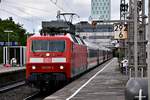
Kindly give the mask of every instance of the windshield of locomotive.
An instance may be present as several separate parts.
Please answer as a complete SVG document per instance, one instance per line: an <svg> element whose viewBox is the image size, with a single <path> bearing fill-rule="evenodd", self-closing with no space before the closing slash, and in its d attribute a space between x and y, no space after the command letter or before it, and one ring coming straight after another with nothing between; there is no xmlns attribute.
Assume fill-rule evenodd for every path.
<svg viewBox="0 0 150 100"><path fill-rule="evenodd" d="M33 40L32 42L32 46L31 49L32 47L32 52L64 52L65 50L65 41L63 40Z"/></svg>

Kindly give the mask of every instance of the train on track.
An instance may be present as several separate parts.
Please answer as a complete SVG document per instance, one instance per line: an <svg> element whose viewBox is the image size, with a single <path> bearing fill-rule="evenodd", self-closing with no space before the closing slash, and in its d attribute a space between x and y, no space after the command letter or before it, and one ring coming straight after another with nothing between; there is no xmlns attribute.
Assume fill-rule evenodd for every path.
<svg viewBox="0 0 150 100"><path fill-rule="evenodd" d="M100 47L95 44L93 44L82 39L77 36L69 34L65 34L63 35L43 36L32 36L28 38L27 43L27 50L26 54L27 59L26 68L26 80L28 84L32 84L37 88L43 89L41 88L48 86L53 87L58 84L62 84L72 79L90 69L112 58L112 54L111 50L108 49L103 47Z"/></svg>

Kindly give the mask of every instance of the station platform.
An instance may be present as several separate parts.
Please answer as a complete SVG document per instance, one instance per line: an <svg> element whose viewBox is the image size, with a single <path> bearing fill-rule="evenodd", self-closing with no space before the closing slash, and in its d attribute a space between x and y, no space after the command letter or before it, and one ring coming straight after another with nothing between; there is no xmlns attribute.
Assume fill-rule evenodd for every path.
<svg viewBox="0 0 150 100"><path fill-rule="evenodd" d="M20 66L16 67L7 67L2 65L4 64L0 64L0 88L5 86L16 82L25 80L25 72L26 68L24 67L18 67Z"/></svg>
<svg viewBox="0 0 150 100"><path fill-rule="evenodd" d="M6 67L2 65L4 64L0 64L0 74L12 72L16 71L25 70L27 68L25 67L19 67L21 66L17 67Z"/></svg>
<svg viewBox="0 0 150 100"><path fill-rule="evenodd" d="M44 99L45 100L124 100L124 92L126 83L128 79L128 76L124 75L121 74L119 70L118 71L119 66L117 58L114 58L109 61L103 64L91 71L84 75L78 79L74 81L60 90L49 96Z"/></svg>

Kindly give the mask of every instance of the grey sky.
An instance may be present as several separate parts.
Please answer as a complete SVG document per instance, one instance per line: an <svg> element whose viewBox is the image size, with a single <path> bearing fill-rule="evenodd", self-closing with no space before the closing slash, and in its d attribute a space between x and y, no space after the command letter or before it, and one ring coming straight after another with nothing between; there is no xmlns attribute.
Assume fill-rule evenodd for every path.
<svg viewBox="0 0 150 100"><path fill-rule="evenodd" d="M73 12L77 13L80 17L80 20L88 20L89 17L91 12L91 0L7 0L2 0L2 2L0 4L0 17L4 19L5 19L11 16L18 24L18 22L24 25L22 26L29 32L33 32L34 29L36 33L37 32L38 32L41 26L41 21L44 20L55 20L56 18L56 14L59 9L60 8L64 10L66 12ZM119 8L120 2L120 0L111 0L111 6L112 4L111 11L111 19L119 19L119 12L120 6ZM57 1L57 7L54 3L56 3L56 2ZM76 19L76 21L79 21L79 19Z"/></svg>

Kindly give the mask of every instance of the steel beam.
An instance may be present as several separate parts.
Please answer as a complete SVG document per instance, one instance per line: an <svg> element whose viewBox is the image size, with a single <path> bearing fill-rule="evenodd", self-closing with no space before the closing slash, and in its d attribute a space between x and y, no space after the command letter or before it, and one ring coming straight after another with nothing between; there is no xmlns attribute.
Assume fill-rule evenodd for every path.
<svg viewBox="0 0 150 100"><path fill-rule="evenodd" d="M148 61L147 59L148 67L148 100L150 100L150 33L148 33L148 43L147 48L148 52L147 50L148 54L147 52L148 56ZM148 27L148 32L150 32L150 1L148 0L149 4L148 9L148 18L149 22Z"/></svg>
<svg viewBox="0 0 150 100"><path fill-rule="evenodd" d="M135 77L138 77L138 59L137 59L138 57L137 52L138 54L137 41L137 37L138 33L137 28L138 27L137 24L138 26L137 19L137 0L134 0L134 63L135 73Z"/></svg>
<svg viewBox="0 0 150 100"><path fill-rule="evenodd" d="M119 23L130 22L134 22L134 20L93 20L93 22L100 23Z"/></svg>

